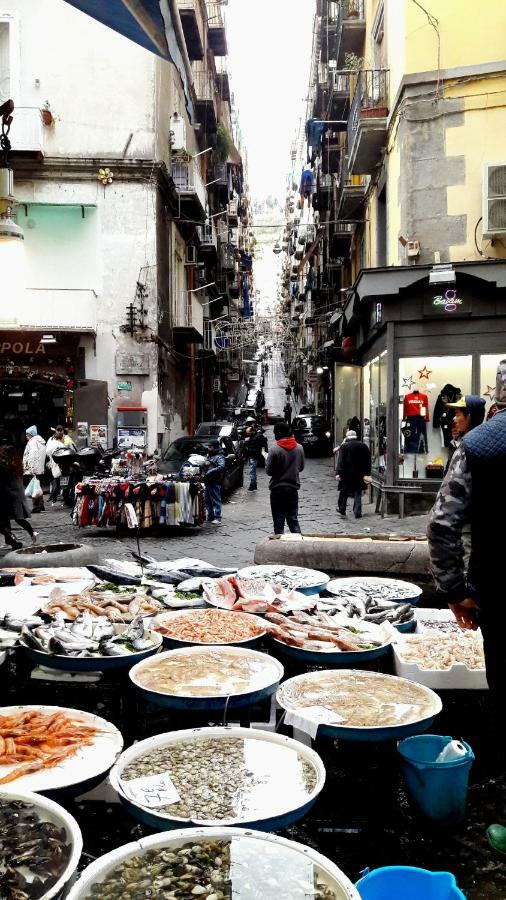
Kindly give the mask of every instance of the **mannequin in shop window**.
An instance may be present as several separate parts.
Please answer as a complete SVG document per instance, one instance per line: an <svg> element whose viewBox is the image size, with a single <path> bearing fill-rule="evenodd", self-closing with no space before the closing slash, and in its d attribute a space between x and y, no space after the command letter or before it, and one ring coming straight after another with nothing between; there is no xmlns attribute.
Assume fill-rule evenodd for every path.
<svg viewBox="0 0 506 900"><path fill-rule="evenodd" d="M416 465L416 455L421 454L426 454L428 450L426 423L430 421L429 404L428 396L417 388L405 395L403 401L403 423L401 429L404 439L404 454L415 456L413 478L417 476Z"/></svg>
<svg viewBox="0 0 506 900"><path fill-rule="evenodd" d="M450 448L452 441L452 434L454 414L450 406L460 400L462 395L460 388L455 386L448 382L442 389L436 401L433 416L433 428L441 430L441 447Z"/></svg>

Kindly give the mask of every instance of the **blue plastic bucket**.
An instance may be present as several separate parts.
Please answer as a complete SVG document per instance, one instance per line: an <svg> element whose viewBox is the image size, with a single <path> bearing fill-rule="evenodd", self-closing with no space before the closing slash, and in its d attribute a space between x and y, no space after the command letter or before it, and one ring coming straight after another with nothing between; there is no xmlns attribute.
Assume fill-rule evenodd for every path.
<svg viewBox="0 0 506 900"><path fill-rule="evenodd" d="M370 872L355 884L362 900L466 900L465 896L458 888L453 874L446 872L432 872L421 868L400 866L393 866L379 868Z"/></svg>
<svg viewBox="0 0 506 900"><path fill-rule="evenodd" d="M398 744L398 751L402 759L401 765L403 776L410 798L421 813L432 821L444 824L454 823L462 820L465 814L469 772L474 760L473 751L467 743L461 741L467 752L465 756L444 762L436 762L437 757L452 738L448 736L425 734L406 738Z"/></svg>

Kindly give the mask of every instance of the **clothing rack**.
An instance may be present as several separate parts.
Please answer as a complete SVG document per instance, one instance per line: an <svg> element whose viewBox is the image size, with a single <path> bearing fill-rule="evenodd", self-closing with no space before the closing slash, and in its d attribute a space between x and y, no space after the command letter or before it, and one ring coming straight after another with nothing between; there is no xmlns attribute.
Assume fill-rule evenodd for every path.
<svg viewBox="0 0 506 900"><path fill-rule="evenodd" d="M204 486L198 478L182 479L172 476L157 476L145 478L141 477L123 478L114 476L103 478L91 477L76 485L76 499L72 515L73 523L79 527L99 527L127 525L125 505L132 504L136 513L140 528L150 528L154 526L164 526L169 527L202 525L205 519Z"/></svg>

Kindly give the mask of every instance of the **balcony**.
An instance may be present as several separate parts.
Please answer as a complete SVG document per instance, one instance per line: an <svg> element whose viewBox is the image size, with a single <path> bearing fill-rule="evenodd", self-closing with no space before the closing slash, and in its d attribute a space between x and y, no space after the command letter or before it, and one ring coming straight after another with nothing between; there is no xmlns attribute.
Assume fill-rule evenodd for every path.
<svg viewBox="0 0 506 900"><path fill-rule="evenodd" d="M354 53L359 57L363 56L366 27L364 8L364 0L341 0L338 4L335 31L335 56L338 66L343 67L346 53Z"/></svg>
<svg viewBox="0 0 506 900"><path fill-rule="evenodd" d="M213 219L210 222L198 227L197 230L199 236L200 242L198 250L198 257L200 261L210 264L217 262L218 244L216 228Z"/></svg>
<svg viewBox="0 0 506 900"><path fill-rule="evenodd" d="M220 248L220 252L221 268L226 272L235 272L235 252L233 248L226 244L222 244Z"/></svg>
<svg viewBox="0 0 506 900"><path fill-rule="evenodd" d="M369 178L363 175L351 175L348 168L348 160L345 152L343 149L341 157L337 181L336 204L337 219L341 219L358 218L360 209L365 199Z"/></svg>
<svg viewBox="0 0 506 900"><path fill-rule="evenodd" d="M355 228L355 224L339 222L333 226L333 233L330 239L329 257L333 260L340 260L349 256L350 247Z"/></svg>
<svg viewBox="0 0 506 900"><path fill-rule="evenodd" d="M329 78L330 86L330 119L344 124L333 124L333 129L337 131L346 131L350 108L350 101L351 79L356 73L351 70L331 70Z"/></svg>
<svg viewBox="0 0 506 900"><path fill-rule="evenodd" d="M356 88L351 106L348 130L349 172L361 174L372 174L381 161L382 151L386 141L388 109L388 69L376 69L374 70L361 70L358 74Z"/></svg>
<svg viewBox="0 0 506 900"><path fill-rule="evenodd" d="M212 77L212 73L207 66L205 61L194 63L192 67L194 82L194 86L196 97L196 115L198 120L208 134L216 132L217 126L216 99L215 88Z"/></svg>
<svg viewBox="0 0 506 900"><path fill-rule="evenodd" d="M172 162L172 177L179 196L181 213L191 219L202 221L206 218L206 191L196 160L190 160L174 158Z"/></svg>
<svg viewBox="0 0 506 900"><path fill-rule="evenodd" d="M188 56L191 61L204 59L204 43L203 39L204 31L204 22L200 5L200 0L177 0L178 7L186 45Z"/></svg>
<svg viewBox="0 0 506 900"><path fill-rule="evenodd" d="M215 56L226 56L228 52L225 28L222 15L221 3L216 0L206 0L206 4L208 17L208 39L209 45Z"/></svg>
<svg viewBox="0 0 506 900"><path fill-rule="evenodd" d="M187 344L201 344L203 340L204 325L203 324L203 307L198 297L202 292L196 293L189 291L184 291L178 299L177 306L174 312L173 325L173 338L176 343Z"/></svg>
<svg viewBox="0 0 506 900"><path fill-rule="evenodd" d="M16 154L38 159L44 158L44 128L42 119L41 110L37 107L16 107L15 112L10 130L9 138L12 145L12 153L16 158Z"/></svg>
<svg viewBox="0 0 506 900"><path fill-rule="evenodd" d="M218 72L216 75L216 81L218 93L221 100L226 102L230 102L231 98L229 76L227 72Z"/></svg>
<svg viewBox="0 0 506 900"><path fill-rule="evenodd" d="M238 199L234 199L229 201L228 208L228 221L230 227L237 227L238 223L239 207L238 203Z"/></svg>

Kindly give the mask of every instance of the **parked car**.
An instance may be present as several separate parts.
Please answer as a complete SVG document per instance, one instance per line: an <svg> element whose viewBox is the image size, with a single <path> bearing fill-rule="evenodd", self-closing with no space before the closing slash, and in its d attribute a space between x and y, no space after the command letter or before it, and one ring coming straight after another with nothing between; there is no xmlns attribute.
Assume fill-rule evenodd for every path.
<svg viewBox="0 0 506 900"><path fill-rule="evenodd" d="M164 474L178 474L182 464L191 454L207 456L207 440L195 437L182 437L175 440L162 455L161 461L157 463L157 472ZM242 487L244 478L243 469L243 462L235 450L231 438L226 436L218 438L225 458L226 468L222 484L222 495L227 496L237 487Z"/></svg>
<svg viewBox="0 0 506 900"><path fill-rule="evenodd" d="M213 438L217 438L226 437L230 438L239 457L243 458L243 443L236 424L228 422L216 422L203 422L199 424L194 435L202 440L207 440Z"/></svg>
<svg viewBox="0 0 506 900"><path fill-rule="evenodd" d="M305 451L321 455L331 455L333 447L331 427L323 416L316 414L307 414L309 415L299 416L294 419L292 423L292 428L294 436L298 442L302 445Z"/></svg>

